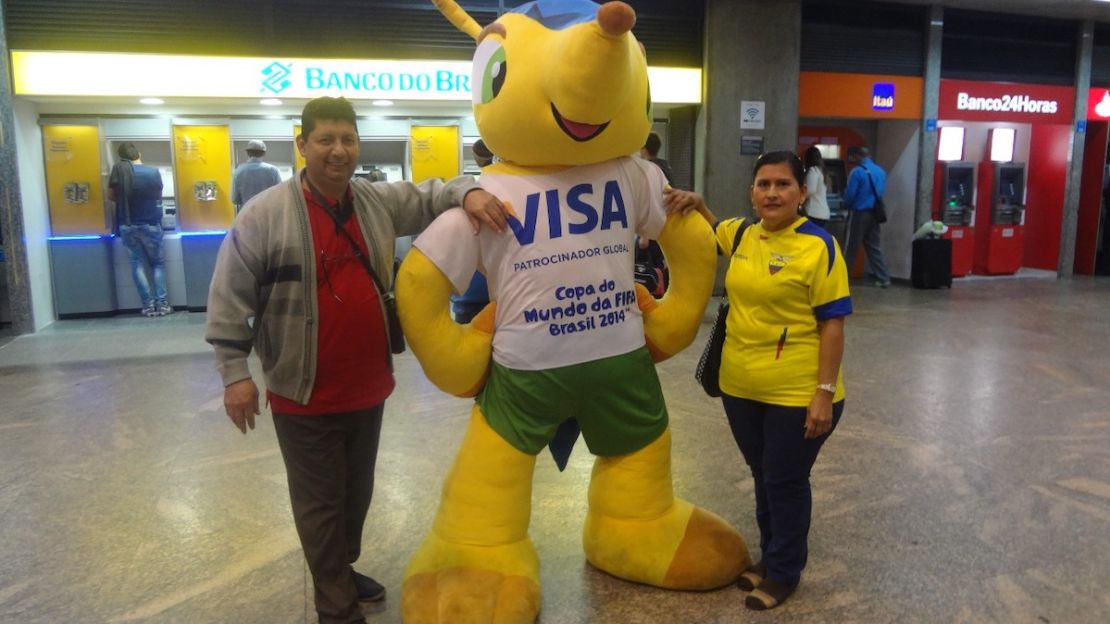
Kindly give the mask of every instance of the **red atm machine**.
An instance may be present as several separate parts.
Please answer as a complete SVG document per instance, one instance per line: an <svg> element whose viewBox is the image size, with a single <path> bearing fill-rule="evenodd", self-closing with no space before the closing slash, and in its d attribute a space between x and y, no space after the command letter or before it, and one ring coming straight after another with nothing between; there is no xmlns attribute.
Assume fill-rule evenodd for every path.
<svg viewBox="0 0 1110 624"><path fill-rule="evenodd" d="M933 188L939 189L939 204L934 214L934 219L942 221L949 227L943 238L952 239L952 276L961 277L971 273L975 254L974 233L975 199L975 164L970 162L954 161L939 161L937 165Z"/></svg>
<svg viewBox="0 0 1110 624"><path fill-rule="evenodd" d="M976 221L979 225L975 252L974 273L988 275L1006 275L1015 273L1022 266L1024 250L1025 168L1024 163L1002 162L980 162L979 167L977 210Z"/></svg>

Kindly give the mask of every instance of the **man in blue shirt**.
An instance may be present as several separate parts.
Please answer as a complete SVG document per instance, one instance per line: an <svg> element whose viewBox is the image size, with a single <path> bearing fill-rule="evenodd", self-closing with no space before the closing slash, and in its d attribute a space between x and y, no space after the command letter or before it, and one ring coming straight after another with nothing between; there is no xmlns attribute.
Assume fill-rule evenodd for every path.
<svg viewBox="0 0 1110 624"><path fill-rule="evenodd" d="M264 190L280 183L281 179L277 168L267 163L262 160L266 152L266 144L260 140L252 140L248 142L246 151L250 159L236 168L232 187L232 200L236 207L236 213L255 195Z"/></svg>
<svg viewBox="0 0 1110 624"><path fill-rule="evenodd" d="M161 202L163 186L161 175L157 169L142 164L140 152L132 142L124 142L116 149L120 160L113 166L109 180L108 198L116 203L116 220L121 240L127 251L132 269L132 275L143 305L142 312L146 317L162 316L172 312L172 307L168 304L166 284L162 221L163 214ZM145 272L144 263L149 263L154 283L153 293Z"/></svg>
<svg viewBox="0 0 1110 624"><path fill-rule="evenodd" d="M848 162L858 165L851 171L843 198L844 208L848 210L847 231L847 239L845 257L850 273L862 243L867 257L868 272L874 277L876 285L882 288L889 287L891 278L882 252L880 225L874 217L875 200L885 194L886 172L873 162L866 147L854 146L847 149Z"/></svg>

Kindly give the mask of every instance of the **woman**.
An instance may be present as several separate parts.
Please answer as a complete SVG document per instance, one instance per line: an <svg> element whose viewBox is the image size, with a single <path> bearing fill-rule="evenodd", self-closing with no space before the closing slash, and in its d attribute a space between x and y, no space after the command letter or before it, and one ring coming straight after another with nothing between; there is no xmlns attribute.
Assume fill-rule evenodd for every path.
<svg viewBox="0 0 1110 624"><path fill-rule="evenodd" d="M809 220L826 229L826 225L831 216L826 198L827 192L825 181L825 166L819 149L812 145L804 153L805 181L806 198L804 204L804 211Z"/></svg>
<svg viewBox="0 0 1110 624"><path fill-rule="evenodd" d="M742 222L739 218L718 222L699 197L688 201L715 226L719 250L732 256L725 280L730 305L720 375L724 408L734 437L753 475L762 559L743 573L737 584L749 593L744 604L754 610L770 609L780 604L795 590L806 563L811 509L810 470L823 443L841 418L844 394L840 371L844 342L844 317L851 313L847 270L837 243L828 233L799 213L806 196L801 160L790 151L766 153L756 162L751 197L760 220L745 230L736 253L732 253L734 237Z"/></svg>

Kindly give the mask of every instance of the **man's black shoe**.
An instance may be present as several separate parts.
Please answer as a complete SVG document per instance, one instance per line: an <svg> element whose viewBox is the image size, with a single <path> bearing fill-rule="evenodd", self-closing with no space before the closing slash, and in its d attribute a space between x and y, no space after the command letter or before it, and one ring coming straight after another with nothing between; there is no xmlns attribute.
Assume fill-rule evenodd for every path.
<svg viewBox="0 0 1110 624"><path fill-rule="evenodd" d="M366 602L375 602L383 600L385 597L386 591L384 587L369 576L364 575L352 570L353 579L355 584L359 601Z"/></svg>

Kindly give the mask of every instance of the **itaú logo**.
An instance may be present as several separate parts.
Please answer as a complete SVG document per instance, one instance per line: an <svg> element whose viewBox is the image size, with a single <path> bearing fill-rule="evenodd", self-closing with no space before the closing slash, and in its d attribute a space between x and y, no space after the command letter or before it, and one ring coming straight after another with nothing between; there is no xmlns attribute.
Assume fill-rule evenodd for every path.
<svg viewBox="0 0 1110 624"><path fill-rule="evenodd" d="M957 110L1044 114L1056 114L1058 110L1058 103L1054 100L1037 100L1025 95L1006 95L999 97L973 97L965 92L959 92L957 99Z"/></svg>
<svg viewBox="0 0 1110 624"><path fill-rule="evenodd" d="M890 111L894 109L895 103L895 85L892 83L876 83L873 85L872 102L872 108L876 111Z"/></svg>

